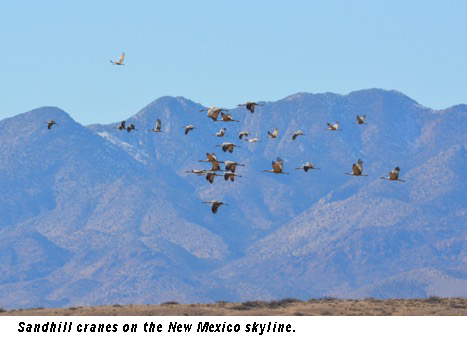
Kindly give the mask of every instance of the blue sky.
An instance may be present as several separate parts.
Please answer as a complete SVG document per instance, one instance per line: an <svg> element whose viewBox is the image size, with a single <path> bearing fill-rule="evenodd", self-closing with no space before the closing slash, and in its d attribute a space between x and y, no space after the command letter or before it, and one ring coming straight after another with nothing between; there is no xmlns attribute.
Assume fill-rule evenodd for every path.
<svg viewBox="0 0 467 345"><path fill-rule="evenodd" d="M1 1L0 6L0 95L0 120L45 105L59 106L82 124L115 122L132 115L156 98L167 95L183 96L208 106L232 107L247 100L275 101L297 92L332 92L345 94L357 90L373 87L398 90L426 106L436 109L467 102L467 1L202 1L114 1ZM117 60L123 50L126 54L125 66L112 66L108 60Z"/></svg>

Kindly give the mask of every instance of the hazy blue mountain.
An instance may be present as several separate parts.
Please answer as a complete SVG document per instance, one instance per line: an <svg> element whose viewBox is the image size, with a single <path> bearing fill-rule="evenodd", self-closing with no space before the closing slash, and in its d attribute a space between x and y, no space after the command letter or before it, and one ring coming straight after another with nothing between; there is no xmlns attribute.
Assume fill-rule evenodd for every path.
<svg viewBox="0 0 467 345"><path fill-rule="evenodd" d="M345 297L374 297L467 296L466 240L466 104L438 111L427 108L399 92L372 89L353 92L347 95L299 93L255 109L253 115L243 107L229 111L239 123L214 122L199 110L206 107L181 97L161 97L124 121L135 124L138 130L130 133L116 129L119 124L81 126L59 108L45 107L0 121L0 306L7 307L126 303L158 303L169 300L184 302L259 299L286 297L307 298L326 295ZM219 160L234 160L247 165L236 169L241 176L233 184L218 177L212 186L201 177L184 172L193 169L210 168L210 164L198 162L206 157L206 152L216 152ZM344 176L358 159L363 159L365 177ZM286 175L266 173L278 156L284 159ZM228 203L214 216L202 201L218 199ZM380 180L396 166L401 168L400 176L406 183ZM261 142L252 144L237 138L240 130L247 130L251 137L258 136ZM217 145L225 141L241 145L232 153L223 153ZM307 160L322 169L312 171L294 170ZM159 117L162 121L162 133L147 132ZM366 114L368 125L354 125L356 114ZM326 131L326 122L340 122L341 131ZM227 138L212 136L222 127L227 128ZM266 134L279 127L279 138L270 140ZM292 141L291 134L299 128L306 134ZM44 122L54 118L58 125L49 130ZM182 127L191 124L198 128L186 135Z"/></svg>

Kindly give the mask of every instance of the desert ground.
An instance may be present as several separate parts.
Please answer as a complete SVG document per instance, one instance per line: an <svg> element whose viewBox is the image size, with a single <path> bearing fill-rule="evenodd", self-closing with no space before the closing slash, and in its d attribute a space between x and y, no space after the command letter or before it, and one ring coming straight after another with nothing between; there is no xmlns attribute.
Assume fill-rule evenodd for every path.
<svg viewBox="0 0 467 345"><path fill-rule="evenodd" d="M467 316L467 298L447 298L431 297L424 299L385 299L343 300L331 298L317 299L302 301L290 298L273 301L250 301L239 303L233 303L221 301L209 304L180 304L174 301L170 301L157 305L124 305L82 306L63 308L42 308L7 310L0 308L0 315L5 316L147 316L388 316L392 315L397 316Z"/></svg>

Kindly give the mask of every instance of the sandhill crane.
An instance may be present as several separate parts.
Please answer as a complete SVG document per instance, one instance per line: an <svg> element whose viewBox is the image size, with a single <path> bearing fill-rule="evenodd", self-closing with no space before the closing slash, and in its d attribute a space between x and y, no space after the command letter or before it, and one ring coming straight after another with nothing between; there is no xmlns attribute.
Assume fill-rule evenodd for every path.
<svg viewBox="0 0 467 345"><path fill-rule="evenodd" d="M260 142L256 136L255 138L249 139L245 139L245 141L250 142Z"/></svg>
<svg viewBox="0 0 467 345"><path fill-rule="evenodd" d="M192 130L193 130L197 128L192 125L188 125L181 128L185 128L185 135L186 135Z"/></svg>
<svg viewBox="0 0 467 345"><path fill-rule="evenodd" d="M227 204L217 200L211 200L213 201L206 202L206 201L201 203L210 204L211 204L211 209L213 214L216 214L218 210L218 208L222 205L229 205Z"/></svg>
<svg viewBox="0 0 467 345"><path fill-rule="evenodd" d="M238 133L239 134L239 138L240 140L244 137L242 136L248 137L249 133L247 131L243 131Z"/></svg>
<svg viewBox="0 0 467 345"><path fill-rule="evenodd" d="M363 161L359 159L357 164L354 163L352 167L353 172L351 173L345 173L346 175L357 176L367 176L369 175L364 175L362 174L363 170Z"/></svg>
<svg viewBox="0 0 467 345"><path fill-rule="evenodd" d="M279 157L278 156L277 161L278 162L272 161L272 165L273 169L271 170L263 170L263 172L271 172L277 174L288 174L290 173L283 172L283 160Z"/></svg>
<svg viewBox="0 0 467 345"><path fill-rule="evenodd" d="M221 128L223 129L219 129L221 130L214 135L218 137L223 137L225 134L226 128Z"/></svg>
<svg viewBox="0 0 467 345"><path fill-rule="evenodd" d="M223 145L216 145L216 147L222 147L223 152L229 151L231 153L233 152L233 148L236 147L241 147L239 146L238 146L233 143L227 142L225 142L221 144Z"/></svg>
<svg viewBox="0 0 467 345"><path fill-rule="evenodd" d="M260 104L253 102L247 102L244 104L238 104L238 106L246 106L247 110L248 110L252 113L254 113L254 110L255 106L264 106L264 104Z"/></svg>
<svg viewBox="0 0 467 345"><path fill-rule="evenodd" d="M221 113L222 121L225 122L239 122L238 120L234 120L231 114L223 113Z"/></svg>
<svg viewBox="0 0 467 345"><path fill-rule="evenodd" d="M308 162L304 163L301 167L297 168L294 169L296 170L302 170L302 169L306 172L311 169L317 170L321 170L319 168L315 168L314 166L315 165Z"/></svg>
<svg viewBox="0 0 467 345"><path fill-rule="evenodd" d="M209 154L211 153L206 153L207 157L207 160L200 160L197 162L208 162L217 161L217 159L215 153Z"/></svg>
<svg viewBox="0 0 467 345"><path fill-rule="evenodd" d="M147 131L154 132L164 132L162 131L161 130L161 120L159 119L157 119L156 127L150 130Z"/></svg>
<svg viewBox="0 0 467 345"><path fill-rule="evenodd" d="M130 131L133 130L137 131L137 130L134 125L135 124L131 124L126 128L128 133L132 132Z"/></svg>
<svg viewBox="0 0 467 345"><path fill-rule="evenodd" d="M123 51L118 62L115 62L111 60L109 61L114 65L124 65L123 63L125 54Z"/></svg>
<svg viewBox="0 0 467 345"><path fill-rule="evenodd" d="M196 175L200 176L210 173L210 171L208 170L203 170L195 169L193 170L185 171L185 173L189 173L198 174Z"/></svg>
<svg viewBox="0 0 467 345"><path fill-rule="evenodd" d="M117 127L113 127L115 128L121 130L119 131L126 129L126 121L121 121L119 126Z"/></svg>
<svg viewBox="0 0 467 345"><path fill-rule="evenodd" d="M233 172L224 172L223 177L224 175L224 180L227 181L230 179L233 183L236 176L239 177L243 177L240 175L238 175Z"/></svg>
<svg viewBox="0 0 467 345"><path fill-rule="evenodd" d="M199 110L199 112L202 112L207 111L207 113L208 117L213 119L213 121L217 121L218 116L220 112L226 110L221 108L215 107L214 106L206 109Z"/></svg>
<svg viewBox="0 0 467 345"><path fill-rule="evenodd" d="M214 172L208 172L207 174L206 172L206 177L205 177L207 181L211 184L213 183L216 176L220 176L222 175L218 175Z"/></svg>
<svg viewBox="0 0 467 345"><path fill-rule="evenodd" d="M49 130L51 129L53 125L58 125L54 120L50 120L46 122L43 122L48 124L47 127Z"/></svg>
<svg viewBox="0 0 467 345"><path fill-rule="evenodd" d="M368 124L364 122L364 121L366 117L366 115L364 114L361 116L356 115L357 120L358 121L353 123L356 124L363 124L367 125Z"/></svg>
<svg viewBox="0 0 467 345"><path fill-rule="evenodd" d="M329 123L327 123L328 126L329 127L325 129L327 130L341 130L337 127L339 127L339 123L337 120L334 125L332 125Z"/></svg>
<svg viewBox="0 0 467 345"><path fill-rule="evenodd" d="M300 130L297 131L292 134L292 140L294 140L300 135L306 135Z"/></svg>
<svg viewBox="0 0 467 345"><path fill-rule="evenodd" d="M268 134L270 138L277 138L279 129L277 128L272 132L274 133L270 133L268 130Z"/></svg>
<svg viewBox="0 0 467 345"><path fill-rule="evenodd" d="M240 164L236 162L230 161L225 161L224 166L225 170L228 171L235 172L237 166L245 166L244 164Z"/></svg>
<svg viewBox="0 0 467 345"><path fill-rule="evenodd" d="M216 157L214 153L211 154L207 153L207 160L200 160L197 162L208 162L212 164L212 166L210 170L208 171L221 171L220 167L220 163L225 163L217 161Z"/></svg>
<svg viewBox="0 0 467 345"><path fill-rule="evenodd" d="M398 178L400 169L399 167L394 168L396 169L391 170L389 174L389 178L381 177L379 178L386 180L393 181L397 181L404 182L406 181Z"/></svg>

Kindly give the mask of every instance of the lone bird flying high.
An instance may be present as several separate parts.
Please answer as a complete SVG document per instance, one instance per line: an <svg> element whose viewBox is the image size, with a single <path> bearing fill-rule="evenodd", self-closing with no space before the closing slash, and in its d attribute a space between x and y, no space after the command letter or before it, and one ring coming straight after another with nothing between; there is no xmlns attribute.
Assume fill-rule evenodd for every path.
<svg viewBox="0 0 467 345"><path fill-rule="evenodd" d="M111 60L109 61L114 65L124 65L123 63L125 54L123 51L118 62L115 62Z"/></svg>

